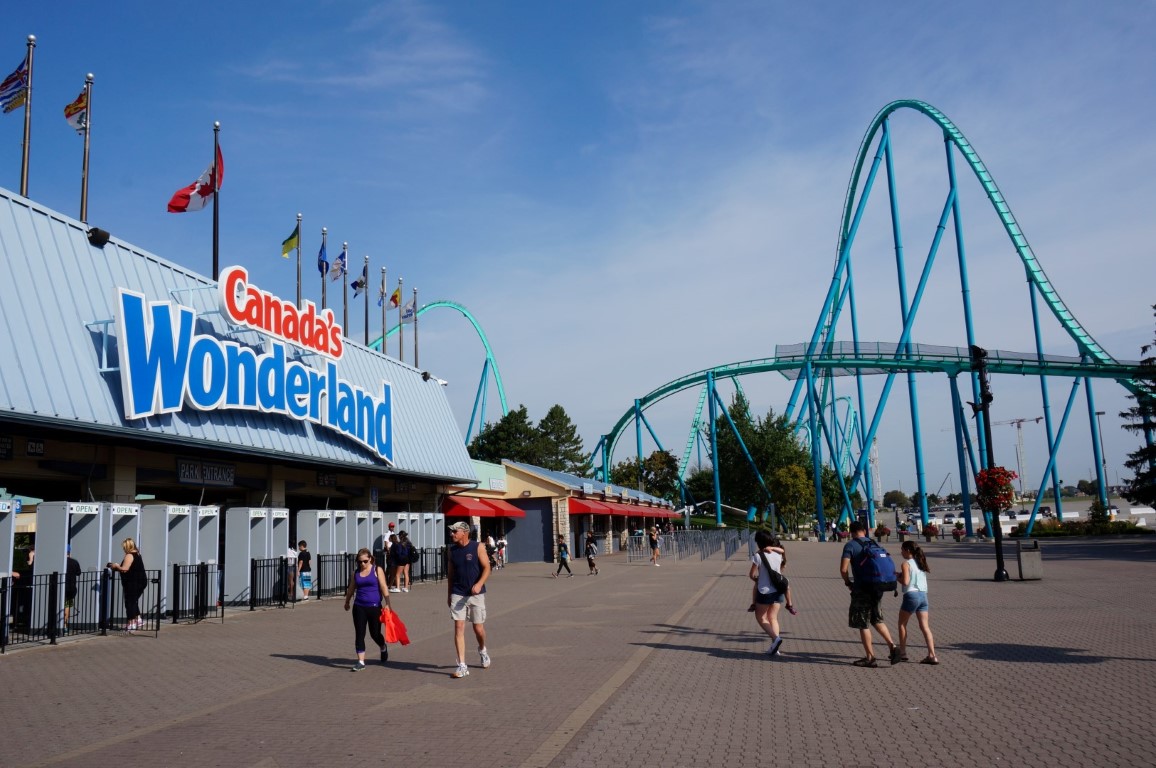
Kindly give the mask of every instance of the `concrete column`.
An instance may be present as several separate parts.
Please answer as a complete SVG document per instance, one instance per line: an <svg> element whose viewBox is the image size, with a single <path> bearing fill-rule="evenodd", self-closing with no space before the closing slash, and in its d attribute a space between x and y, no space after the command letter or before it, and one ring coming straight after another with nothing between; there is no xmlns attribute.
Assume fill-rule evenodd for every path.
<svg viewBox="0 0 1156 768"><path fill-rule="evenodd" d="M108 477L102 480L94 481L91 485L92 492L97 500L119 503L131 503L135 501L137 492L137 471L138 455L135 449L127 447L111 447L108 456Z"/></svg>

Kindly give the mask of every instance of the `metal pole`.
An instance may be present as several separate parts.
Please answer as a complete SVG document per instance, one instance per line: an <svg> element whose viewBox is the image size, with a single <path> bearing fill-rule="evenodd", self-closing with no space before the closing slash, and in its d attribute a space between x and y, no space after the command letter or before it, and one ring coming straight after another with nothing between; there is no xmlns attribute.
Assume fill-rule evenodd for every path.
<svg viewBox="0 0 1156 768"><path fill-rule="evenodd" d="M302 218L302 214L298 212L297 217L297 279L297 300L296 304L299 310L303 308L302 299L302 232L301 228Z"/></svg>
<svg viewBox="0 0 1156 768"><path fill-rule="evenodd" d="M24 128L22 148L22 159L20 195L28 197L28 186L31 114L32 99L33 62L36 39L35 34L27 37L25 103Z"/></svg>
<svg viewBox="0 0 1156 768"><path fill-rule="evenodd" d="M970 349L972 366L978 374L980 391L980 403L975 406L977 413L983 417L984 442L988 462L986 467L990 469L995 466L989 412L989 406L993 399L990 389L986 366L987 350L971 344ZM1002 522L999 516L1000 510L990 510L992 515L996 557L996 569L993 580L997 582L1008 581L1010 577L1005 568L1003 549Z"/></svg>
<svg viewBox="0 0 1156 768"><path fill-rule="evenodd" d="M418 292L415 286L413 289L413 301L414 315L413 319L414 329L414 368L420 368L418 360L419 350L418 327L418 311L417 294Z"/></svg>
<svg viewBox="0 0 1156 768"><path fill-rule="evenodd" d="M92 89L94 78L93 73L88 73L85 82L85 95L84 138L82 172L82 182L80 212L80 220L87 224L87 206L91 124L92 102Z"/></svg>
<svg viewBox="0 0 1156 768"><path fill-rule="evenodd" d="M213 196L212 260L212 274L214 282L219 279L219 204L220 170L218 166L220 122L214 122L213 180L214 191Z"/></svg>
<svg viewBox="0 0 1156 768"><path fill-rule="evenodd" d="M342 328L347 339L349 337L348 314L348 284L347 277L349 272L348 255L348 242L343 242L343 248L342 252L343 258L342 263L344 268L340 277L342 281L343 321Z"/></svg>
<svg viewBox="0 0 1156 768"><path fill-rule="evenodd" d="M327 279L328 275L326 270L326 273L321 274L321 306L322 310L327 309ZM327 228L322 226L322 250L326 249L327 241Z"/></svg>
<svg viewBox="0 0 1156 768"><path fill-rule="evenodd" d="M399 306L398 308L399 314L398 337L399 335L399 361L404 362L404 323L403 319L404 311L404 295L402 290L403 284L403 280L399 277L398 284Z"/></svg>
<svg viewBox="0 0 1156 768"><path fill-rule="evenodd" d="M365 254L362 278L362 292L364 300L364 344L368 349L369 343L369 316L368 293L368 278L369 256Z"/></svg>
<svg viewBox="0 0 1156 768"><path fill-rule="evenodd" d="M1104 497L1103 501L1106 514L1110 508L1110 489L1108 483L1108 478L1106 462L1106 457L1103 446L1103 435L1101 423L1101 417L1106 413L1103 411L1095 411L1101 464L1103 472L1102 473L1101 492Z"/></svg>
<svg viewBox="0 0 1156 768"><path fill-rule="evenodd" d="M386 267L381 267L381 278L380 295L382 311L381 324L381 340L380 351L384 356L386 353L387 314L388 298L386 291L387 280L386 277Z"/></svg>

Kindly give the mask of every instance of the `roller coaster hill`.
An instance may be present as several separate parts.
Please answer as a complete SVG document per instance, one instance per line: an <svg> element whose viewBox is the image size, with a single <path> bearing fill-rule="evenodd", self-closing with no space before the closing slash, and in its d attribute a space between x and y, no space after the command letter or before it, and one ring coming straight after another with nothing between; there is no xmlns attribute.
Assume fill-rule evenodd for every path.
<svg viewBox="0 0 1156 768"><path fill-rule="evenodd" d="M607 479L619 438L633 425L637 458L642 464L644 429L659 450L666 450L645 414L648 409L678 393L698 390L698 399L678 468L683 504L693 504L684 487L692 451L707 452L712 467L715 517L722 524L719 472L752 472L757 478L769 509L774 500L719 395L719 382L728 381L740 392L743 377L775 371L793 382L784 412L798 439L809 447L819 531L827 531L821 477L824 464L835 469L839 480L838 523L853 518L852 495L857 489L867 501L867 521L874 527L876 506L883 493L869 468L872 450L898 376L906 378L907 402L908 410L921 519L929 520L918 383L948 386L958 477L973 480L961 483L966 533L971 537L973 500L969 487L980 470L993 466L989 405L1009 377L1037 378L1047 459L1043 473L1020 482L1040 481L1027 525L1030 534L1047 488L1053 490L1056 517L1064 518L1057 461L1079 400L1085 402L1100 502L1107 508L1107 480L1093 383L1122 388L1145 404L1155 404L1151 373L1138 362L1113 359L1063 302L983 161L956 125L931 104L903 99L886 105L872 120L858 150L845 197L833 272L809 341L775 348L773 356L723 364L681 376L640 397L600 440L591 457L597 479ZM1010 245L1026 278L1034 350L1019 353L981 346L972 299L981 281L970 281L961 191L965 179L969 189L981 189L999 224L989 228L1004 251ZM900 191L891 118L898 113L916 113L919 126L930 124L943 135L946 193L940 205L917 201L938 214L917 279L909 285ZM861 339L853 266L881 252L876 241L855 249L868 211L889 213L878 227L895 259L901 329L888 343ZM944 320L945 301L928 299L937 257L953 255L956 265L945 264L938 274L959 297L959 317L950 327ZM737 439L749 467L720 467L716 460L720 419ZM953 334L957 347L919 343L920 333ZM1072 354L1045 354L1045 339L1054 352L1053 336L1074 344ZM877 258L860 266L877 281L881 269ZM1067 393L1060 408L1051 396L1054 388ZM1146 427L1145 440L1152 446L1155 424ZM865 387L866 376L883 376L881 387L877 378ZM884 201L870 207L872 191ZM1002 337L1007 330L992 322Z"/></svg>

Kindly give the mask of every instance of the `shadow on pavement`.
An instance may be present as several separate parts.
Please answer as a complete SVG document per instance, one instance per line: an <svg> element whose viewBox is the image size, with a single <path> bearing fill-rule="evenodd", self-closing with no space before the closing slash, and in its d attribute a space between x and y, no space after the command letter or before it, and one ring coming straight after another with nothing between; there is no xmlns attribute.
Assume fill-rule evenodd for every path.
<svg viewBox="0 0 1156 768"><path fill-rule="evenodd" d="M1087 649L996 643L954 643L947 647L953 650L965 652L977 660L1005 662L1021 662L1055 664L1096 664L1114 660L1156 661L1156 659L1142 659L1097 655L1087 655Z"/></svg>

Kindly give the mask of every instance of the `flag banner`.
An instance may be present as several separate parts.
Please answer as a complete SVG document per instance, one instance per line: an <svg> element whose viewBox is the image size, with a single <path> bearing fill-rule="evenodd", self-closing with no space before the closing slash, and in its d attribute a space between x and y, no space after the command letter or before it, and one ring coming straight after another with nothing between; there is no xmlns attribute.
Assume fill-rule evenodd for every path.
<svg viewBox="0 0 1156 768"><path fill-rule="evenodd" d="M365 266L360 277L359 277L349 285L354 289L354 298L356 298L366 289L368 280L368 266Z"/></svg>
<svg viewBox="0 0 1156 768"><path fill-rule="evenodd" d="M334 261L329 270L331 278L331 281L335 282L343 277L346 273L346 253L343 251Z"/></svg>
<svg viewBox="0 0 1156 768"><path fill-rule="evenodd" d="M384 304L386 297L386 293L384 285L379 288L379 298L377 302L377 306L380 307Z"/></svg>
<svg viewBox="0 0 1156 768"><path fill-rule="evenodd" d="M173 196L168 205L168 212L176 213L201 210L212 201L216 189L222 188L224 171L222 154L218 146L216 156L216 163L209 166L199 178L192 184L177 191ZM214 169L216 169L216 178L214 178Z"/></svg>
<svg viewBox="0 0 1156 768"><path fill-rule="evenodd" d="M0 83L0 106L5 114L11 112L25 104L27 95L27 60L23 60L17 68Z"/></svg>
<svg viewBox="0 0 1156 768"><path fill-rule="evenodd" d="M401 317L401 323L412 324L416 317L416 313L415 300L411 299L411 302L406 303L402 310Z"/></svg>
<svg viewBox="0 0 1156 768"><path fill-rule="evenodd" d="M395 309L400 306L401 292L401 288L396 288L390 296L388 307L390 309Z"/></svg>
<svg viewBox="0 0 1156 768"><path fill-rule="evenodd" d="M299 230L300 224L298 224L291 235L283 241L281 254L283 258L288 258L290 253L294 250L298 248L299 242Z"/></svg>
<svg viewBox="0 0 1156 768"><path fill-rule="evenodd" d="M76 130L78 134L83 134L87 126L88 98L87 89L84 89L76 99L64 108L64 115L68 123Z"/></svg>
<svg viewBox="0 0 1156 768"><path fill-rule="evenodd" d="M325 242L323 242L319 251L317 265L321 277L324 278L328 271L330 266L328 259L327 260L326 246Z"/></svg>

